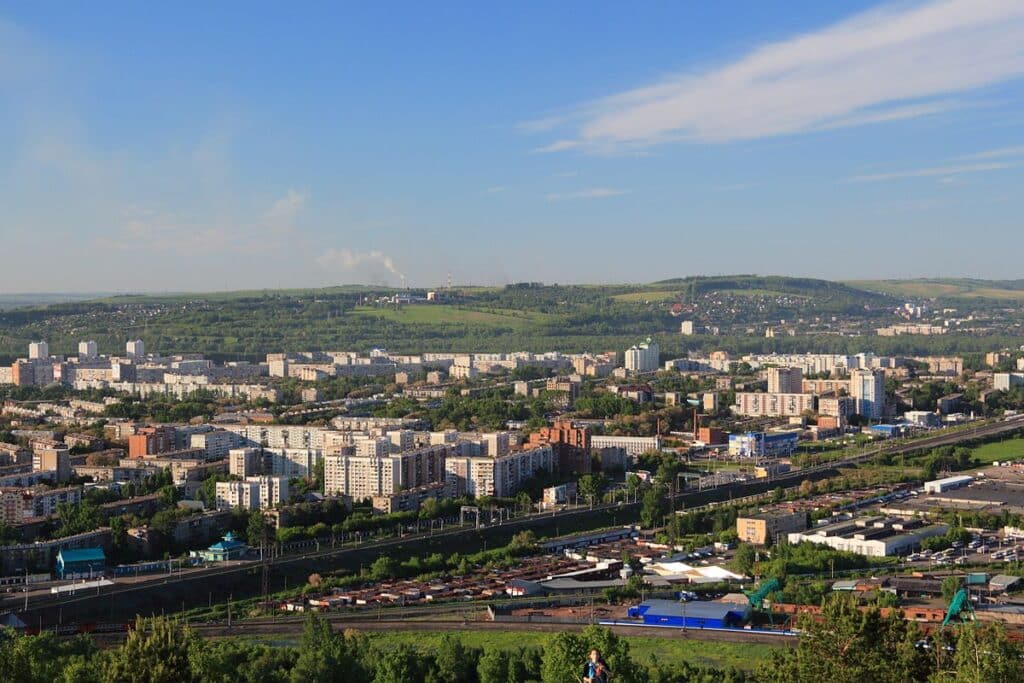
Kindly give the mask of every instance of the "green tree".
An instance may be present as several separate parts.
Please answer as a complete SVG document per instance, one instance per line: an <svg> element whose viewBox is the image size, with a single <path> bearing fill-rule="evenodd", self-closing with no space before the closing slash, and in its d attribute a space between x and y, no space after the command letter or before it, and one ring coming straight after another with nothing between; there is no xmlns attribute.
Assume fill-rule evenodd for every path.
<svg viewBox="0 0 1024 683"><path fill-rule="evenodd" d="M943 579L941 586L941 592L943 600L947 605L951 602L955 595L963 585L963 581L961 577L957 575L950 575Z"/></svg>
<svg viewBox="0 0 1024 683"><path fill-rule="evenodd" d="M738 573L748 576L753 576L754 564L756 560L756 550L753 545L746 543L740 543L737 548L731 563L732 569Z"/></svg>
<svg viewBox="0 0 1024 683"><path fill-rule="evenodd" d="M823 681L838 683L898 683L927 680L933 669L933 661L927 651L915 647L921 635L915 622L906 621L899 613L883 617L877 607L872 607L862 611L849 596L836 596L826 602L820 620L808 617L798 620L799 628L804 632L795 648L775 651L758 670L758 680L767 683L816 683Z"/></svg>
<svg viewBox="0 0 1024 683"><path fill-rule="evenodd" d="M508 654L504 651L498 648L492 648L485 651L480 658L477 668L477 672L479 683L508 683L509 673L509 661ZM577 680L575 679L564 679L567 680Z"/></svg>
<svg viewBox="0 0 1024 683"><path fill-rule="evenodd" d="M299 648L299 654L291 673L291 682L296 683L305 683L309 681L328 683L366 683L371 679L362 665L359 654L366 649L366 645L358 636L333 633L330 624L324 618L312 613L306 620Z"/></svg>
<svg viewBox="0 0 1024 683"><path fill-rule="evenodd" d="M477 665L477 657L475 652L470 650L464 646L460 639L449 633L442 635L435 653L434 679L439 683L472 683Z"/></svg>
<svg viewBox="0 0 1024 683"><path fill-rule="evenodd" d="M599 500L608 484L607 478L599 474L585 474L578 481L577 487L580 494L589 501L591 507Z"/></svg>
<svg viewBox="0 0 1024 683"><path fill-rule="evenodd" d="M662 492L656 487L647 490L643 495L640 515L641 523L644 528L653 528L661 525L668 510L668 507Z"/></svg>
<svg viewBox="0 0 1024 683"><path fill-rule="evenodd" d="M151 619L138 619L135 628L129 632L123 645L109 654L104 671L104 680L110 683L188 683L196 680L190 665L190 650L193 645L193 636L190 630L173 619L158 617Z"/></svg>
<svg viewBox="0 0 1024 683"><path fill-rule="evenodd" d="M1024 664L1020 661L1024 655L1024 649L1019 645L1009 641L1001 624L995 622L983 626L975 622L959 626L953 656L954 672L942 671L937 678L941 681L951 681L957 683L1009 683L1024 680Z"/></svg>
<svg viewBox="0 0 1024 683"><path fill-rule="evenodd" d="M376 658L377 664L373 683L408 683L421 680L421 673L419 663L423 658L407 644L402 643L378 654Z"/></svg>

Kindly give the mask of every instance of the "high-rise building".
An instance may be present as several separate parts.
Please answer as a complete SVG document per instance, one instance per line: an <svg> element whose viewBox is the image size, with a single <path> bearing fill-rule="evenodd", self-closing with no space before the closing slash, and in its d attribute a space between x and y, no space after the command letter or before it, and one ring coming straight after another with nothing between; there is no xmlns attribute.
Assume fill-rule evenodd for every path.
<svg viewBox="0 0 1024 683"><path fill-rule="evenodd" d="M128 436L129 457L137 458L169 452L176 449L176 430L173 426L161 425L139 428L134 435Z"/></svg>
<svg viewBox="0 0 1024 683"><path fill-rule="evenodd" d="M658 345L649 338L645 342L631 347L625 351L625 369L630 372L642 373L655 371L659 368L660 360L660 350Z"/></svg>
<svg viewBox="0 0 1024 683"><path fill-rule="evenodd" d="M39 448L33 452L33 472L53 472L57 484L70 480L72 473L69 448L53 447L51 448Z"/></svg>
<svg viewBox="0 0 1024 683"><path fill-rule="evenodd" d="M37 342L31 342L29 345L29 360L37 360L48 359L49 357L48 345L46 341L41 341Z"/></svg>
<svg viewBox="0 0 1024 683"><path fill-rule="evenodd" d="M445 481L445 459L451 448L445 445L433 445L393 454L385 452L370 453L369 447L364 455L332 455L324 457L324 471L325 491L326 495L341 494L360 499L387 495ZM383 439L384 449L390 441Z"/></svg>
<svg viewBox="0 0 1024 683"><path fill-rule="evenodd" d="M262 473L262 453L259 448L235 448L230 450L228 455L229 465L229 474L245 478L254 476Z"/></svg>
<svg viewBox="0 0 1024 683"><path fill-rule="evenodd" d="M767 392L772 393L793 394L802 393L802 387L803 373L800 368L780 367L771 367L767 369Z"/></svg>
<svg viewBox="0 0 1024 683"><path fill-rule="evenodd" d="M88 360L95 359L98 355L98 349L96 341L88 341L80 341L78 347L78 354L80 358Z"/></svg>
<svg viewBox="0 0 1024 683"><path fill-rule="evenodd" d="M850 393L856 403L856 413L870 419L879 419L883 413L885 398L884 386L885 376L883 370L857 369L850 372Z"/></svg>
<svg viewBox="0 0 1024 683"><path fill-rule="evenodd" d="M143 359L145 355L144 343L141 339L128 341L126 344L126 355L131 358Z"/></svg>

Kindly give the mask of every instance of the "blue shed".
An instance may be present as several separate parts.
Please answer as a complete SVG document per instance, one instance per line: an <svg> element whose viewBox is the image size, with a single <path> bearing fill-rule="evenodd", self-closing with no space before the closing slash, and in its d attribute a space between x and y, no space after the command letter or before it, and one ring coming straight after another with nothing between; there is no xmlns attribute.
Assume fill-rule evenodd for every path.
<svg viewBox="0 0 1024 683"><path fill-rule="evenodd" d="M739 626L750 618L750 604L704 601L680 602L654 599L645 602L629 609L629 616L642 619L644 625L669 626L683 628L723 628Z"/></svg>
<svg viewBox="0 0 1024 683"><path fill-rule="evenodd" d="M106 563L105 553L102 548L96 547L95 548L73 549L63 549L58 552L56 563L56 574L59 579L76 578L83 576L96 576L104 574Z"/></svg>

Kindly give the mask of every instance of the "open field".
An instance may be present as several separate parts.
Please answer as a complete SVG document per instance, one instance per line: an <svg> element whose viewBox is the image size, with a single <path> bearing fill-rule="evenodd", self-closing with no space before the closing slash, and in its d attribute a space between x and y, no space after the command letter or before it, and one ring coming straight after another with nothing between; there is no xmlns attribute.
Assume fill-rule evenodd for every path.
<svg viewBox="0 0 1024 683"><path fill-rule="evenodd" d="M667 301L679 298L678 292L667 290L654 290L652 291L642 291L613 295L611 298L616 301L628 303L638 303Z"/></svg>
<svg viewBox="0 0 1024 683"><path fill-rule="evenodd" d="M1010 287L1000 287L998 282L976 280L944 279L919 279L917 280L860 280L844 282L850 286L869 291L898 296L922 298L978 298L999 299L1015 301L1024 300L1024 290Z"/></svg>
<svg viewBox="0 0 1024 683"><path fill-rule="evenodd" d="M1018 437L981 445L972 450L972 457L986 464L991 462L1024 458L1024 438Z"/></svg>
<svg viewBox="0 0 1024 683"><path fill-rule="evenodd" d="M775 649L772 645L749 643L715 642L668 637L662 638L638 636L626 638L630 645L631 651L638 661L650 666L656 661L670 666L684 662L694 665L712 666L718 668L734 667L749 670L753 669ZM513 650L522 647L542 647L552 634L537 632L511 631L506 632L458 630L452 632L460 638L465 645L479 648ZM433 649L443 634L437 631L393 631L368 633L369 638L376 643L391 644L405 643L420 649Z"/></svg>
<svg viewBox="0 0 1024 683"><path fill-rule="evenodd" d="M483 310L440 304L408 304L399 308L371 307L357 307L351 311L351 315L379 318L405 324L465 324L500 327L522 328L534 323L544 322L549 316L543 313L502 309Z"/></svg>

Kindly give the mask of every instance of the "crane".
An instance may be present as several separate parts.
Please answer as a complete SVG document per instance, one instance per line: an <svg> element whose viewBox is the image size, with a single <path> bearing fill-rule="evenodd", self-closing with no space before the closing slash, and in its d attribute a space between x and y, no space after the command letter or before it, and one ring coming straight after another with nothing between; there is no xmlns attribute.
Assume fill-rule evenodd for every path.
<svg viewBox="0 0 1024 683"><path fill-rule="evenodd" d="M961 623L967 622L967 615L973 620L975 616L973 608L970 602L968 593L966 587L961 587L956 593L949 604L946 615L942 623L943 630L949 622L958 616Z"/></svg>
<svg viewBox="0 0 1024 683"><path fill-rule="evenodd" d="M745 592L752 608L759 611L763 611L763 602L770 594L781 589L779 581L775 578L771 578L764 582L754 591ZM771 615L769 612L769 620L771 620Z"/></svg>

